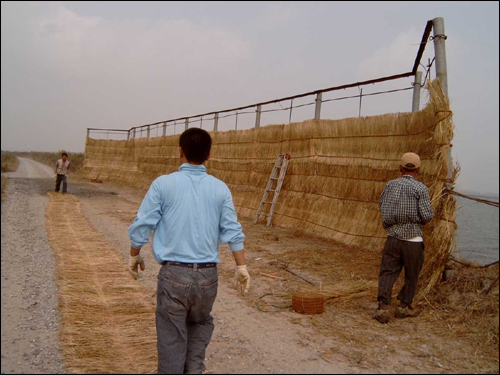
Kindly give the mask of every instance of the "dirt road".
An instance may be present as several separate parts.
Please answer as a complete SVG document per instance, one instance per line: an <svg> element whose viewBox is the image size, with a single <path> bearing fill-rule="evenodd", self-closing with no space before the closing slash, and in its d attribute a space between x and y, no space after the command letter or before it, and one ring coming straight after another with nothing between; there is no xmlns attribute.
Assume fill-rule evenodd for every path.
<svg viewBox="0 0 500 375"><path fill-rule="evenodd" d="M280 298L260 300L264 294L273 293L278 296L305 286L301 280L277 269L273 262L280 260L288 262L303 275L316 281L340 284L355 281L366 283L376 280L379 256L375 251L367 255L366 249L342 248L332 242L297 235L293 231L252 224L251 220L241 219L246 236L247 261L253 280L250 296L241 297L231 288L234 265L229 249L221 245L220 287L213 313L216 325L213 339L207 350L206 366L214 373L459 373L475 368L474 372L498 372L498 362L478 352L477 343L449 335L440 317L430 310L423 319L395 321L385 327L371 320L375 292L370 290L364 297L342 302L329 301L325 314L318 316L303 316L286 309L275 309L272 305L282 305L290 300ZM54 260L44 227L44 212L48 201L47 192L54 190L52 169L29 160L22 160L18 172L10 175L12 179L8 187L6 201L2 207L2 373L52 373L65 371L58 347L58 317ZM81 206L81 215L118 255L118 263L126 264L130 245L127 230L141 202L143 194L117 186L74 182L70 175L68 192L74 196ZM153 302L159 265L154 262L150 243L142 250L146 263L146 269L137 281ZM260 272L274 273L285 280L279 281L260 276ZM322 271L325 264L330 265L327 272ZM363 258L368 264L358 264Z"/></svg>
<svg viewBox="0 0 500 375"><path fill-rule="evenodd" d="M11 178L6 190L6 201L2 204L1 217L1 373L65 373L62 357L58 347L58 318L57 287L55 275L55 262L45 231L45 210L48 200L46 191L54 188L53 171L48 167L27 159L20 158L19 168L16 172L4 174Z"/></svg>

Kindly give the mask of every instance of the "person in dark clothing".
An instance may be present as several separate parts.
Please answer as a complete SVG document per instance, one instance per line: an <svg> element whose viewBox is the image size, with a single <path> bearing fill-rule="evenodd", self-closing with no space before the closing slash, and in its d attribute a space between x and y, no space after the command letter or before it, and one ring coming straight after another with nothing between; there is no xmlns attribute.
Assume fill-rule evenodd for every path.
<svg viewBox="0 0 500 375"><path fill-rule="evenodd" d="M414 317L415 313L411 306L417 290L418 277L424 262L424 249L423 234L421 226L427 224L434 216L427 187L415 179L420 170L421 161L418 155L413 153L407 153L402 156L400 169L402 177L388 182L384 188L379 203L382 215L382 223L384 228L389 234L383 252L379 277L378 298L379 306L374 317L379 322L385 324L389 322L389 307L391 303L392 289L403 268L405 269L405 283L398 296L400 303L395 315L399 318Z"/></svg>
<svg viewBox="0 0 500 375"><path fill-rule="evenodd" d="M56 174L56 179L55 192L59 193L61 182L63 183L63 191L62 189L63 194L67 194L67 175L69 171L70 163L67 159L68 155L66 151L63 151L61 155L61 159L58 160L55 165L55 169L54 173Z"/></svg>

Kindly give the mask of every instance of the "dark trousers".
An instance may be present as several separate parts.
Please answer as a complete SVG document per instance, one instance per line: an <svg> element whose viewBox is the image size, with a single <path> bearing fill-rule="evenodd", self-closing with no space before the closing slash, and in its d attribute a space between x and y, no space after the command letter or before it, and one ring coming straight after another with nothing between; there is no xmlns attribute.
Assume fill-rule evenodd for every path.
<svg viewBox="0 0 500 375"><path fill-rule="evenodd" d="M66 193L67 191L67 176L65 175L57 174L57 176L55 188L55 192L59 192L60 188L61 182L63 182L63 193Z"/></svg>
<svg viewBox="0 0 500 375"><path fill-rule="evenodd" d="M161 269L158 278L156 318L158 360L158 374L200 374L206 369L204 362L206 349L211 339L214 328L213 318L211 314L212 308L216 298L218 286L218 275L216 267L200 269L184 268L165 264Z"/></svg>
<svg viewBox="0 0 500 375"><path fill-rule="evenodd" d="M384 247L379 277L378 300L390 306L391 302L392 290L403 268L405 269L405 283L398 296L397 299L408 305L412 303L416 293L419 275L424 262L424 242L411 242L402 240L389 236Z"/></svg>

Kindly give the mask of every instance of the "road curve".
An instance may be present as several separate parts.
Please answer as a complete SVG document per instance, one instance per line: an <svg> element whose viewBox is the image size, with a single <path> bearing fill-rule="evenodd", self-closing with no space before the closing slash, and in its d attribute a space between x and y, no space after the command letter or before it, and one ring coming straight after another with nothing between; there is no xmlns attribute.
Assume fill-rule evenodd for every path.
<svg viewBox="0 0 500 375"><path fill-rule="evenodd" d="M16 178L27 178L36 179L40 178L47 179L47 178L54 179L54 170L50 167L41 163L34 161L30 159L18 157L19 163L18 169L14 172L4 173L3 175L7 177ZM55 160L54 163L55 166Z"/></svg>

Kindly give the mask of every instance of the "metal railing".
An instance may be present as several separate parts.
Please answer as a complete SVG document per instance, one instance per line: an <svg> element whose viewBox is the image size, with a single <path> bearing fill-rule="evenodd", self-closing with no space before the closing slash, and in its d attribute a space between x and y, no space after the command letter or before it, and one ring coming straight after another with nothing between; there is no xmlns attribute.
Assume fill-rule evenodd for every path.
<svg viewBox="0 0 500 375"><path fill-rule="evenodd" d="M87 128L87 139L91 134L106 134L107 139L121 137L131 139L146 137L167 135L167 128L172 127L175 135L178 129L184 131L194 124L199 122L201 128L205 122L212 122L212 131L219 131L219 120L233 116L235 117L234 129L238 131L238 116L251 114L255 114L255 128L261 127L261 117L263 113L283 111L289 111L289 124L292 119L293 109L315 105L314 119L320 119L322 103L341 100L359 98L359 117L361 113L361 105L363 97L397 92L409 90L414 90L413 103L413 110L418 107L420 99L421 73L417 71L434 24L432 20L427 22L412 70L405 73L338 86L321 89L305 93L234 108L204 113L191 116L181 117L138 126L126 130L120 129L109 129ZM416 78L411 87L376 92L363 95L363 86L406 78L412 76ZM359 87L360 94L323 100L323 94L325 93ZM300 105L293 105L294 100L314 95L314 100ZM262 107L277 103L280 105L279 109L264 109ZM280 106L285 101L290 101L290 106L284 107ZM426 78L429 73L433 63L429 63Z"/></svg>

